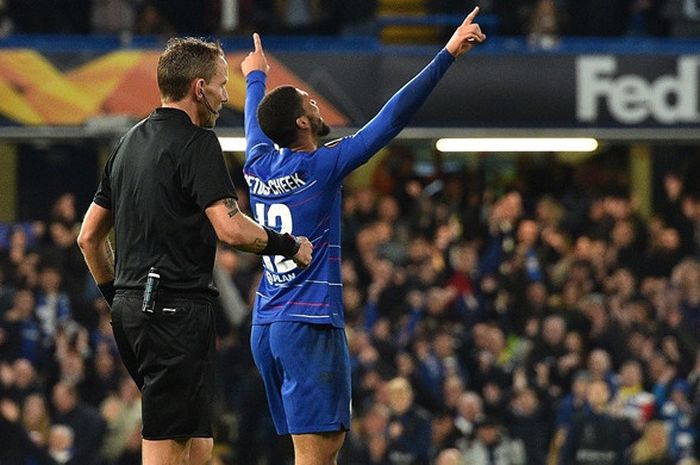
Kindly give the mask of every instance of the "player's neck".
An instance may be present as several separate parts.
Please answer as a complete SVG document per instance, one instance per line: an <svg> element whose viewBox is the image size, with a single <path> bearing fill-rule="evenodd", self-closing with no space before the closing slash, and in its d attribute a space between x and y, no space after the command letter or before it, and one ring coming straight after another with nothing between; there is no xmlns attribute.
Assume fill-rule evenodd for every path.
<svg viewBox="0 0 700 465"><path fill-rule="evenodd" d="M292 151L311 152L315 151L317 148L317 142L314 138L309 135L303 134L296 142L289 147Z"/></svg>

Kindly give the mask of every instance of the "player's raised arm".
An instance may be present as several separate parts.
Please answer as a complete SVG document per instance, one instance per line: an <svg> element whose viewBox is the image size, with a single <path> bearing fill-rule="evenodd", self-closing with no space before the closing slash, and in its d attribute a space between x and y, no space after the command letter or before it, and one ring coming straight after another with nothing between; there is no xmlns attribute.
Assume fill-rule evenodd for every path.
<svg viewBox="0 0 700 465"><path fill-rule="evenodd" d="M272 142L259 127L256 114L257 108L265 94L266 76L270 68L265 55L259 34L253 33L253 51L248 54L241 63L241 70L246 80L246 97L244 113L244 126L247 143L246 156L249 156L250 149L260 144L272 144Z"/></svg>
<svg viewBox="0 0 700 465"><path fill-rule="evenodd" d="M343 160L339 160L341 175L346 175L355 168L363 163L392 139L407 125L411 118L424 102L455 59L484 41L486 37L474 21L479 12L479 8L475 7L456 30L445 46L429 64L395 94L391 97L374 118L370 121L353 136L343 143L344 155Z"/></svg>

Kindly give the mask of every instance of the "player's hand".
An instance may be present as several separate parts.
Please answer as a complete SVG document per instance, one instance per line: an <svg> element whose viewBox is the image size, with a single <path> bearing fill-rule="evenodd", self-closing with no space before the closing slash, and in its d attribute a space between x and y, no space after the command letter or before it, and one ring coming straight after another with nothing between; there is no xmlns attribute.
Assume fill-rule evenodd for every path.
<svg viewBox="0 0 700 465"><path fill-rule="evenodd" d="M457 28L447 43L445 47L448 51L451 54L456 58L469 51L475 46L486 40L486 35L481 30L479 25L473 22L479 12L479 8L477 5L465 19L463 23Z"/></svg>
<svg viewBox="0 0 700 465"><path fill-rule="evenodd" d="M295 238L299 241L300 245L299 249L292 259L298 267L302 268L306 268L310 264L312 257L313 246L311 242L306 237L298 236Z"/></svg>
<svg viewBox="0 0 700 465"><path fill-rule="evenodd" d="M241 70L245 78L250 72L258 70L267 74L269 71L269 66L266 59L259 34L253 32L253 38L254 50L245 57L241 64Z"/></svg>

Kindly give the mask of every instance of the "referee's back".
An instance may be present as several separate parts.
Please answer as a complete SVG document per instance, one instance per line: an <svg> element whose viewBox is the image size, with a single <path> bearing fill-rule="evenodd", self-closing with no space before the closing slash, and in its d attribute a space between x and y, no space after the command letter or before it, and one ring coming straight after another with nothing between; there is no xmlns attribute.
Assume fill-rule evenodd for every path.
<svg viewBox="0 0 700 465"><path fill-rule="evenodd" d="M216 234L204 211L211 203L225 197L237 197L223 159L220 146L214 133L193 124L185 112L171 108L158 108L148 117L126 133L108 161L95 200L99 205L112 209L115 233L115 287L131 289L144 287L147 272L151 266L157 267L161 275L161 287L185 291L213 291L212 274L216 245Z"/></svg>

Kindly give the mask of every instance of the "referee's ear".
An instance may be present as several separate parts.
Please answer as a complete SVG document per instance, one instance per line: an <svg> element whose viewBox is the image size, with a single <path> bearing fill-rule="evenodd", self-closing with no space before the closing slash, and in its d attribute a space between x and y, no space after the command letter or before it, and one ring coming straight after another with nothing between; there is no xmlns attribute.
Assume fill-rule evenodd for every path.
<svg viewBox="0 0 700 465"><path fill-rule="evenodd" d="M194 85L194 91L195 97L197 101L201 101L203 98L203 90L206 83L204 79L200 78L195 80Z"/></svg>

